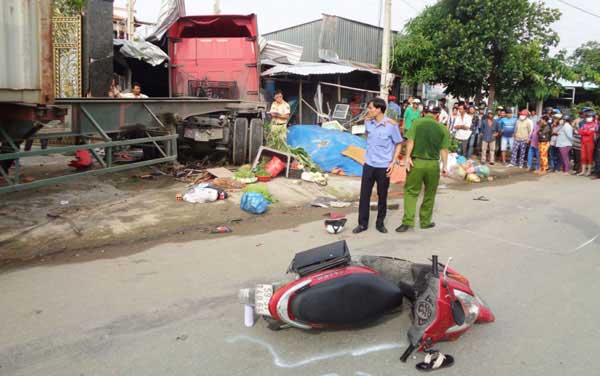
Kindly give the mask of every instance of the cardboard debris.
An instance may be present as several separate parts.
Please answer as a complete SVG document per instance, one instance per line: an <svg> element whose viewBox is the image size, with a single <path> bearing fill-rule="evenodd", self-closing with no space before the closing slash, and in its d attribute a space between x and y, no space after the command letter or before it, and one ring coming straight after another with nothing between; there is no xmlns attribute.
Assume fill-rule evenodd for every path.
<svg viewBox="0 0 600 376"><path fill-rule="evenodd" d="M352 145L346 149L342 152L342 156L343 155L350 158L359 163L362 165L364 165L366 158L366 150L362 148Z"/></svg>
<svg viewBox="0 0 600 376"><path fill-rule="evenodd" d="M221 167L217 168L215 168L207 169L206 171L217 178L233 178L234 174L229 170L225 168Z"/></svg>

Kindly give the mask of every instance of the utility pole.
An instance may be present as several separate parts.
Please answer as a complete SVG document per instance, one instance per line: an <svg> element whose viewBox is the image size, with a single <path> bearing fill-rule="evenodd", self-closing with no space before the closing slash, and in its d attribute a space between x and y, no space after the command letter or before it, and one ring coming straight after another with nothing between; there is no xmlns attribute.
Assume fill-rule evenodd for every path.
<svg viewBox="0 0 600 376"><path fill-rule="evenodd" d="M127 28L128 40L133 40L134 38L135 29L134 20L134 8L135 0L128 0L127 5Z"/></svg>
<svg viewBox="0 0 600 376"><path fill-rule="evenodd" d="M220 5L220 1L218 0L214 0L213 11L214 14L217 15L221 13Z"/></svg>
<svg viewBox="0 0 600 376"><path fill-rule="evenodd" d="M388 97L388 93L387 78L389 72L390 50L391 19L392 0L385 0L384 17L383 43L382 48L382 68L380 87L380 96L387 101Z"/></svg>

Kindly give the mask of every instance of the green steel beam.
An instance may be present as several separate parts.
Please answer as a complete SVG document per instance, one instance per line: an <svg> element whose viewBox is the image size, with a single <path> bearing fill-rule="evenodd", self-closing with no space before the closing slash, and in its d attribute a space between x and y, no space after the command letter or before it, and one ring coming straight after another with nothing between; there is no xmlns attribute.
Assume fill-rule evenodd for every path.
<svg viewBox="0 0 600 376"><path fill-rule="evenodd" d="M152 142L154 145L159 151L163 156L163 157L167 157L167 155L163 150L158 144L156 141L152 141ZM152 137L147 130L145 133L148 137Z"/></svg>
<svg viewBox="0 0 600 376"><path fill-rule="evenodd" d="M144 103L144 107L150 114L154 119L162 128L166 129L166 127L160 120L151 110L148 106L148 105Z"/></svg>
<svg viewBox="0 0 600 376"><path fill-rule="evenodd" d="M16 159L30 156L52 154L69 152L73 152L79 150L88 150L96 148L101 148L132 145L157 141L166 141L170 140L173 141L177 139L178 135L174 134L172 135L158 136L147 138L143 138L105 142L82 145L76 145L53 148L28 151L26 152L21 152L0 154L0 160Z"/></svg>
<svg viewBox="0 0 600 376"><path fill-rule="evenodd" d="M58 183L81 177L97 175L107 173L123 171L162 163L175 161L177 157L176 155L168 157L138 162L122 165L112 167L86 171L57 177L49 178L28 183L14 184L0 187L0 193L5 193L19 191L27 189L43 187L44 186Z"/></svg>
<svg viewBox="0 0 600 376"><path fill-rule="evenodd" d="M80 109L92 124L94 127L102 137L106 140L111 140L111 139L98 123L96 121L83 105L79 105Z"/></svg>
<svg viewBox="0 0 600 376"><path fill-rule="evenodd" d="M13 149L15 152L19 152L20 150L13 141L13 139L6 133L2 127L0 127L0 133L2 136L4 140L6 140Z"/></svg>

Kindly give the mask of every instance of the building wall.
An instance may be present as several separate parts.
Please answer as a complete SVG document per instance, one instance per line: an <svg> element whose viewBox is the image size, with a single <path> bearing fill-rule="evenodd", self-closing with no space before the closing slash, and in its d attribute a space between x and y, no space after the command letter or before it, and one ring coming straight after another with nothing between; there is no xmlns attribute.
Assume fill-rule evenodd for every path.
<svg viewBox="0 0 600 376"><path fill-rule="evenodd" d="M303 46L303 53L301 59L302 61L311 62L319 62L320 60L318 55L319 43L319 38L321 27L321 20L320 20L275 32L262 35L268 40L275 40Z"/></svg>

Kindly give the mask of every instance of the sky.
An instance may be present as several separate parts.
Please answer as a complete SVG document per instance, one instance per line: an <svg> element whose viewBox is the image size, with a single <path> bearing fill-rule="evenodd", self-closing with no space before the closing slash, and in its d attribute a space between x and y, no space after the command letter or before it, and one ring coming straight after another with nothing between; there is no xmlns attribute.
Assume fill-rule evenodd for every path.
<svg viewBox="0 0 600 376"><path fill-rule="evenodd" d="M256 13L258 17L259 30L262 34L321 18L322 13L331 14L375 25L379 25L380 5L384 1L378 0L310 0L297 1L285 0L220 0L221 14L243 14ZM563 14L560 21L555 24L554 28L559 34L561 38L559 49L573 50L588 40L600 40L600 0L546 0L546 4L551 7L560 9ZM406 22L417 14L428 5L434 4L437 0L392 0L392 29L401 30ZM149 22L155 22L158 16L161 0L137 0L135 6L137 18ZM214 0L185 0L187 15L212 14ZM591 15L567 5L567 3L586 10L598 16ZM116 0L115 5L124 4L126 0Z"/></svg>

